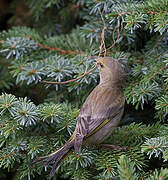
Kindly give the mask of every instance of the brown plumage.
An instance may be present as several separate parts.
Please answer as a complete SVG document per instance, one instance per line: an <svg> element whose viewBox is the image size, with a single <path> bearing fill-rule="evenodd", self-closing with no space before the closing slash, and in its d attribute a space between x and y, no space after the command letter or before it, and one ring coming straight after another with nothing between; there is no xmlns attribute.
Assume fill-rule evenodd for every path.
<svg viewBox="0 0 168 180"><path fill-rule="evenodd" d="M109 57L105 57L97 60L99 65L100 83L94 89L90 94L83 105L79 114L75 130L73 134L67 143L62 147L56 151L48 155L43 157L39 157L36 161L45 161L44 165L46 165L52 162L54 163L53 167L51 171L50 175L53 176L59 164L66 154L73 148L74 148L76 152L79 152L82 144L87 145L100 144L111 134L113 129L119 124L124 110L124 104L125 100L122 88L124 85L125 77L125 73L120 62Z"/></svg>

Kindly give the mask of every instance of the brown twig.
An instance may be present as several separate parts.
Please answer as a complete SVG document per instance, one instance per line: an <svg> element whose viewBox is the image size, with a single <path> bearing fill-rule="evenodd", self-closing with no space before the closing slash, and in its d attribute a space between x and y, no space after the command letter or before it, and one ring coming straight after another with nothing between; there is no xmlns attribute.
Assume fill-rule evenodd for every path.
<svg viewBox="0 0 168 180"><path fill-rule="evenodd" d="M113 44L109 47L106 49L108 50L114 47L118 40L119 40L120 36L120 32L119 27L120 29L120 25L118 22L118 24L114 29L112 38L113 40ZM117 28L117 39L115 39L115 34ZM122 31L122 27L121 25L121 29Z"/></svg>
<svg viewBox="0 0 168 180"><path fill-rule="evenodd" d="M47 81L40 81L40 83L45 84L67 84L78 80L82 78L88 74L96 68L98 64L96 62L96 65L92 68L86 72L84 73L80 76L74 79L69 80L61 82L57 82Z"/></svg>
<svg viewBox="0 0 168 180"><path fill-rule="evenodd" d="M165 66L161 68L157 71L149 78L148 79L148 80L152 80L155 76L165 69L168 68L167 64L166 66Z"/></svg>
<svg viewBox="0 0 168 180"><path fill-rule="evenodd" d="M98 57L100 57L103 52L103 47L104 49L104 56L106 56L106 49L104 36L106 28L105 21L100 10L100 8L98 9L103 23L104 25L104 26L102 30L101 37L101 43L99 49L99 53Z"/></svg>
<svg viewBox="0 0 168 180"><path fill-rule="evenodd" d="M39 48L43 48L49 50L55 50L61 53L62 54L69 54L73 55L82 54L86 54L84 52L80 51L65 50L57 47L54 47L46 46L40 43L38 43ZM31 37L32 36L26 35L26 39L30 39Z"/></svg>
<svg viewBox="0 0 168 180"><path fill-rule="evenodd" d="M8 158L10 156L11 156L17 152L13 151L9 153L4 155L3 157L0 157L0 161L1 160Z"/></svg>
<svg viewBox="0 0 168 180"><path fill-rule="evenodd" d="M80 54L84 54L84 52L80 51L64 50L60 48L56 47L54 47L46 46L40 43L38 43L39 47L50 50L54 50L58 51L63 54L68 54L75 55Z"/></svg>

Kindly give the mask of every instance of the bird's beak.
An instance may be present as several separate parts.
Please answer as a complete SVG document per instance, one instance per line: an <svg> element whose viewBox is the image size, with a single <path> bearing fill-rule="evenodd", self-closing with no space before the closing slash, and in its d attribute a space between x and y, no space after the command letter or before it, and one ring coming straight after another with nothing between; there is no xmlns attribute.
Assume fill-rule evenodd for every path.
<svg viewBox="0 0 168 180"><path fill-rule="evenodd" d="M101 58L97 59L95 59L95 62L97 65L104 64L103 61L103 59Z"/></svg>
<svg viewBox="0 0 168 180"><path fill-rule="evenodd" d="M100 64L104 64L102 57L99 61Z"/></svg>
<svg viewBox="0 0 168 180"><path fill-rule="evenodd" d="M104 68L104 65L103 58L98 58L100 59L96 59L95 61L97 68L98 66L99 72L100 72L102 68L103 66Z"/></svg>

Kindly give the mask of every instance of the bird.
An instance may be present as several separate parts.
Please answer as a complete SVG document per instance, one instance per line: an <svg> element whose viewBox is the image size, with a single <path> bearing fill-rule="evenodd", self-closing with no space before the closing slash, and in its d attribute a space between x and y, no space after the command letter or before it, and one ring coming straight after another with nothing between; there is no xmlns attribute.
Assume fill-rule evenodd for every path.
<svg viewBox="0 0 168 180"><path fill-rule="evenodd" d="M85 101L78 115L77 120L76 127L72 135L68 141L60 148L54 152L50 154L45 156L39 157L34 162L39 162L43 161L45 166L51 163L53 163L52 169L49 176L53 176L55 173L57 168L62 161L69 153L73 148L78 154L80 151L82 146L90 146L100 144L106 139L110 136L114 129L114 128L118 126L122 117L124 110L125 98L124 94L123 89L125 82L125 78L126 74L122 65L119 61L114 59L110 57L101 57L96 60L99 71L100 81L98 85L94 88Z"/></svg>

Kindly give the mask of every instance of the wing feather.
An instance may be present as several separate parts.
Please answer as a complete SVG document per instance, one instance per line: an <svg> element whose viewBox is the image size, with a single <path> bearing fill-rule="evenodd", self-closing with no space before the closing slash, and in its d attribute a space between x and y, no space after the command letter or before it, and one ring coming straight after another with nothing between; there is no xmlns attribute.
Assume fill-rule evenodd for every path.
<svg viewBox="0 0 168 180"><path fill-rule="evenodd" d="M105 88L98 86L97 86L91 93L88 97L83 105L83 106L78 117L78 119L76 127L76 146L75 151L79 151L80 150L80 146L82 142L84 137L87 136L99 127L101 127L102 123L106 120L111 120L123 109L125 100L123 93L120 89L114 88Z"/></svg>

